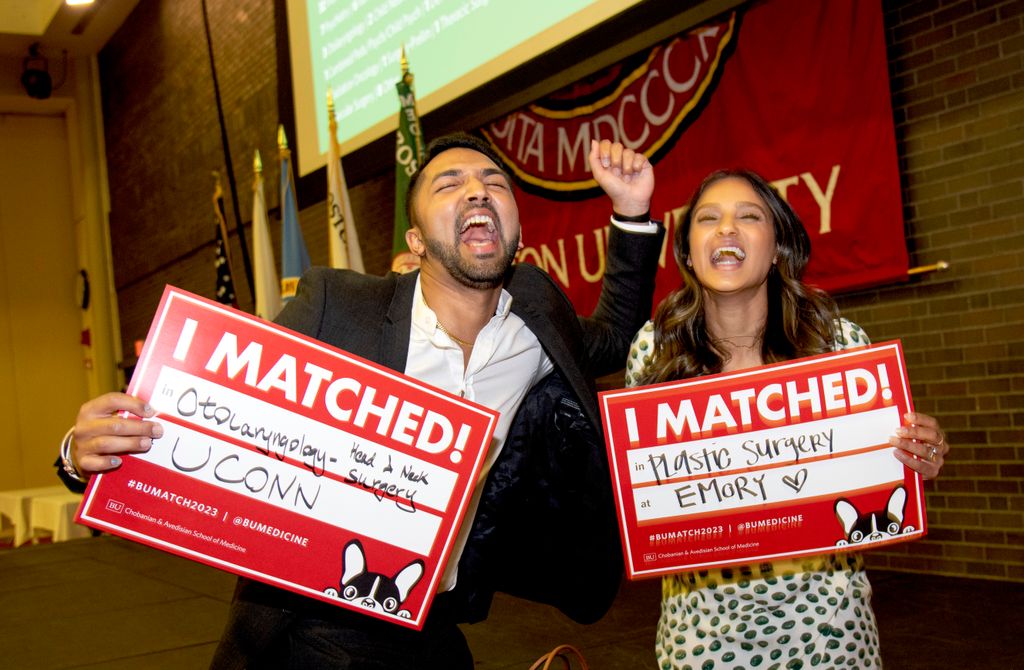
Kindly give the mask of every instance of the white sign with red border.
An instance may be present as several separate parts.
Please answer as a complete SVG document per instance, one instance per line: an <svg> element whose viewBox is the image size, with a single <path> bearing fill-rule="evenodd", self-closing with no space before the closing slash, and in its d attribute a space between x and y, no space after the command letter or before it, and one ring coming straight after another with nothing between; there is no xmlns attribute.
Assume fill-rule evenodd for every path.
<svg viewBox="0 0 1024 670"><path fill-rule="evenodd" d="M125 457L121 468L92 478L77 519L85 524L244 576L415 629L421 629L464 516L496 423L498 413L291 331L170 286L165 290L128 391L150 402L166 432L147 453Z"/></svg>
<svg viewBox="0 0 1024 670"><path fill-rule="evenodd" d="M681 571L859 549L921 538L927 529L920 475L896 460L888 441L912 406L900 344L896 341L753 369L599 394L628 574L631 579Z"/></svg>

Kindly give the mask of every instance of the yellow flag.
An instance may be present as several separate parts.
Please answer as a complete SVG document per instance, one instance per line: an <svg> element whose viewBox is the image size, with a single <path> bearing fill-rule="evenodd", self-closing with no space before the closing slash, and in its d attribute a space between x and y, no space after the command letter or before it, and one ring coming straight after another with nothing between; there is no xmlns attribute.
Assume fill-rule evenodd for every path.
<svg viewBox="0 0 1024 670"><path fill-rule="evenodd" d="M265 201L261 159L257 149L254 160L253 209L253 252L254 262L256 315L267 320L274 320L282 308L281 290L275 265L275 255L272 247Z"/></svg>
<svg viewBox="0 0 1024 670"><path fill-rule="evenodd" d="M328 89L328 110L330 134L330 143L327 168L328 189L328 234L330 253L330 265L335 268L350 269L360 272L365 272L358 238L344 176L338 140L333 95Z"/></svg>

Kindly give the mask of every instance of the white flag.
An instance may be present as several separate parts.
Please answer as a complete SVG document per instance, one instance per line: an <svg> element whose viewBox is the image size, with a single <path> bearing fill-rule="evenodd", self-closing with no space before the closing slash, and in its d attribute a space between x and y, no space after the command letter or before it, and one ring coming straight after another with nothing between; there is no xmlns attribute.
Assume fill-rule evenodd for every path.
<svg viewBox="0 0 1024 670"><path fill-rule="evenodd" d="M266 208L260 156L257 150L255 158L255 170L253 190L253 249L255 284L256 316L268 320L273 320L282 309L281 289L275 264Z"/></svg>
<svg viewBox="0 0 1024 670"><path fill-rule="evenodd" d="M328 108L330 131L330 143L327 167L328 193L328 234L330 250L330 265L335 268L350 269L364 273L364 267L341 162L340 149L337 141L333 97L328 90Z"/></svg>

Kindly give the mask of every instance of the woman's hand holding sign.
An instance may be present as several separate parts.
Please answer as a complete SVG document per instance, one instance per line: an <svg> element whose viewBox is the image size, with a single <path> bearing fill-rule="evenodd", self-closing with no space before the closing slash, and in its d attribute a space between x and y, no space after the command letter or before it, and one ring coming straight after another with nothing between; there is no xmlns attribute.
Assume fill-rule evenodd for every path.
<svg viewBox="0 0 1024 670"><path fill-rule="evenodd" d="M925 479L931 479L937 477L944 463L944 458L950 448L936 418L924 414L909 412L903 416L906 424L898 429L896 435L890 437L889 443L896 448L895 457L907 467L917 472Z"/></svg>

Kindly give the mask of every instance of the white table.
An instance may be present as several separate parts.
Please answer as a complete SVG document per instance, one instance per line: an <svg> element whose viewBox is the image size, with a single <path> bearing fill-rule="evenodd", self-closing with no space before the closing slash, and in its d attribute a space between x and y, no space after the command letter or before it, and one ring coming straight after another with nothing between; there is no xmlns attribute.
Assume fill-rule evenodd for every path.
<svg viewBox="0 0 1024 670"><path fill-rule="evenodd" d="M34 497L31 501L29 520L32 537L40 529L51 533L53 542L65 541L71 539L90 536L90 528L74 523L75 515L83 497L82 494L65 491L59 494Z"/></svg>
<svg viewBox="0 0 1024 670"><path fill-rule="evenodd" d="M0 515L7 518L14 529L13 547L19 546L31 538L31 527L30 518L32 501L37 498L53 496L64 496L70 492L62 485L1 491L0 492Z"/></svg>

